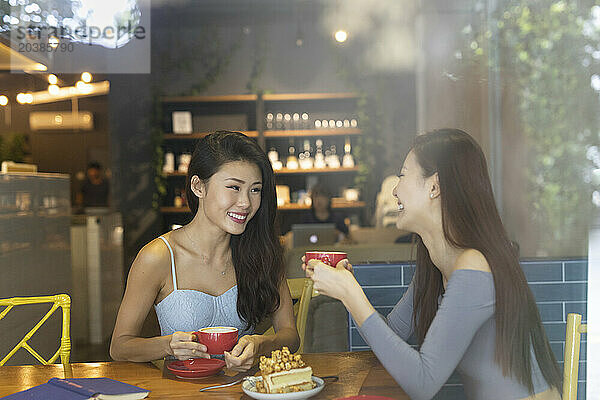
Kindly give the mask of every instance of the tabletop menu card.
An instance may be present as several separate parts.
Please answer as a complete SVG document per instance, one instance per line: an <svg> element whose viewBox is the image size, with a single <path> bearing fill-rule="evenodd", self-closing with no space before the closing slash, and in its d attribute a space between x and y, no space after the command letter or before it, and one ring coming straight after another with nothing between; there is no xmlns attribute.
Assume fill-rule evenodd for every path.
<svg viewBox="0 0 600 400"><path fill-rule="evenodd" d="M145 389L108 378L76 378L66 379L52 378L46 383L2 398L1 400L81 400L94 399L117 400L133 400L142 399L148 396L149 391Z"/></svg>

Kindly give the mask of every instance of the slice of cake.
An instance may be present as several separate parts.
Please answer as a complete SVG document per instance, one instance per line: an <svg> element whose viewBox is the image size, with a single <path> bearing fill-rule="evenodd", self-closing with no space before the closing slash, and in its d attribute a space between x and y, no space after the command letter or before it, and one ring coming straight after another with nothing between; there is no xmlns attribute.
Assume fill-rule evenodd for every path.
<svg viewBox="0 0 600 400"><path fill-rule="evenodd" d="M271 359L261 355L259 367L262 377L262 382L257 382L257 391L264 393L285 393L302 391L312 389L315 385L312 379L312 368L306 365L302 360L300 355L292 355L287 347L283 347L282 350L276 350L271 353Z"/></svg>

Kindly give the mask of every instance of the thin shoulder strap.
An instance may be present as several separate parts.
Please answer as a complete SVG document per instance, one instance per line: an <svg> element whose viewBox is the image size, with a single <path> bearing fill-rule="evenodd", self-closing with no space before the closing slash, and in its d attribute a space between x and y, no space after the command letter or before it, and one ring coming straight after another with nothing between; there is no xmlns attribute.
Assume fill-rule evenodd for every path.
<svg viewBox="0 0 600 400"><path fill-rule="evenodd" d="M172 249L167 239L162 236L158 237L165 243L168 248L170 253L171 263L172 276L173 284L173 290L177 290L176 270L175 269L174 254Z"/></svg>

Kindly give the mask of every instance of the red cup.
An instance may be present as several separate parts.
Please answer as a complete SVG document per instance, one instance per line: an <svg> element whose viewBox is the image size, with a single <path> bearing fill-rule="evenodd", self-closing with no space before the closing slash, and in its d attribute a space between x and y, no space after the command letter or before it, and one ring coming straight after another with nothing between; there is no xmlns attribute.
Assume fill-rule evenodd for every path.
<svg viewBox="0 0 600 400"><path fill-rule="evenodd" d="M231 351L238 341L238 329L234 327L205 327L193 333L199 343L204 344L207 348L207 353L211 355L223 355L224 351Z"/></svg>
<svg viewBox="0 0 600 400"><path fill-rule="evenodd" d="M335 267L338 263L340 261L347 258L347 254L345 252L325 251L310 251L305 253L305 263L312 259L316 259L330 266Z"/></svg>

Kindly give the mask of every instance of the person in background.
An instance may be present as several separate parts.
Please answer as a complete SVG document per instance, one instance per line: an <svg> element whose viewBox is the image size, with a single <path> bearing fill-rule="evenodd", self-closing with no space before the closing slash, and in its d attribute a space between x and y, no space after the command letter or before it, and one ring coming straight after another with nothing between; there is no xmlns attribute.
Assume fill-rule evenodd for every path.
<svg viewBox="0 0 600 400"><path fill-rule="evenodd" d="M186 186L186 198L194 219L187 225L169 232L150 242L140 250L130 270L125 293L118 314L109 351L113 359L143 362L168 357L180 359L210 357L205 346L194 341L193 331L210 326L232 326L238 328L240 339L231 352L224 352L228 368L240 371L248 370L259 355L286 346L293 352L298 348L299 342L289 289L284 274L283 250L275 233L276 200L274 175L270 162L255 140L237 132L219 131L199 140L189 165ZM155 308L162 336L147 338L139 337L143 323L151 307ZM254 335L254 329L264 318L270 318L276 335Z"/></svg>
<svg viewBox="0 0 600 400"><path fill-rule="evenodd" d="M86 176L82 184L81 189L77 196L76 200L77 204L84 208L91 207L109 207L109 192L110 192L108 179L106 177L101 164L95 161L88 163L86 172Z"/></svg>
<svg viewBox="0 0 600 400"><path fill-rule="evenodd" d="M315 184L311 190L311 207L310 212L305 215L302 222L305 223L331 223L335 224L336 229L342 237L342 242L352 242L348 226L343 215L332 210L332 206L331 201L332 197L331 193L325 185L321 184Z"/></svg>
<svg viewBox="0 0 600 400"><path fill-rule="evenodd" d="M470 135L458 129L441 129L416 137L412 148L406 157L393 192L398 204L397 227L417 234L416 272L408 290L386 318L376 312L353 275L348 260L342 260L335 269L313 259L303 267L319 293L341 300L353 317L363 337L389 373L412 399L432 399L456 368L461 377L467 399L488 400L502 399L559 400L562 386L562 375L545 333L535 301L519 262L518 250L509 240L496 207L485 158L480 147ZM414 349L405 341L414 333L419 347Z"/></svg>

